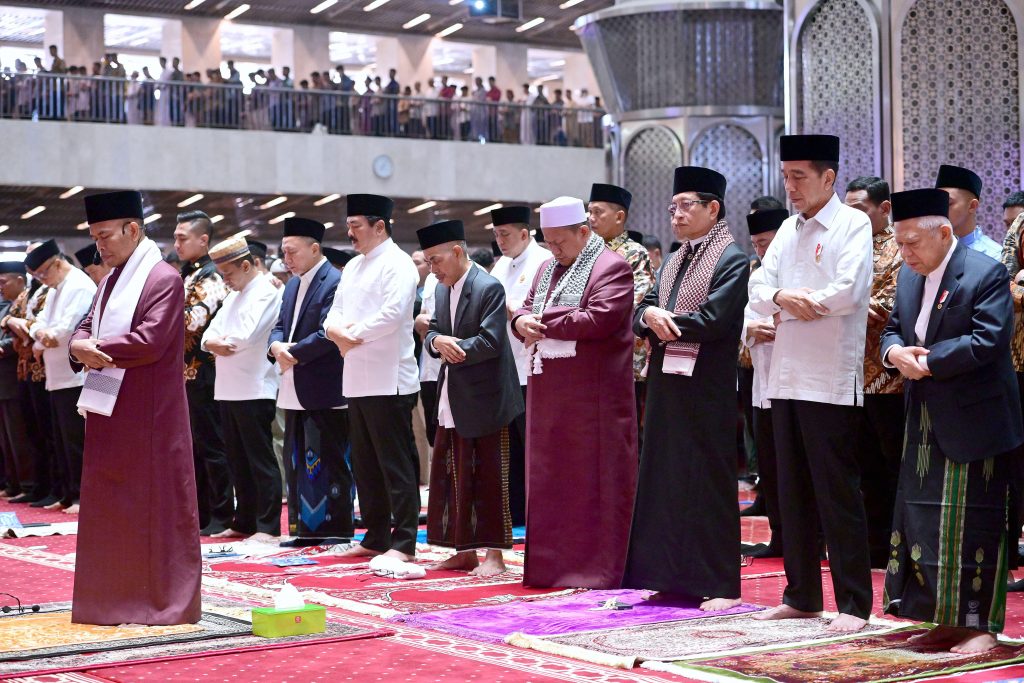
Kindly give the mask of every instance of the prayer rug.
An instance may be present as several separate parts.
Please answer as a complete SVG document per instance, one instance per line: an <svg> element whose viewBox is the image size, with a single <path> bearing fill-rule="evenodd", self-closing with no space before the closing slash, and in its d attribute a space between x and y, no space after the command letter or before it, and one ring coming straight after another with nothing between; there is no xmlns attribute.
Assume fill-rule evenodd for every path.
<svg viewBox="0 0 1024 683"><path fill-rule="evenodd" d="M659 660L672 661L748 649L822 640L835 640L835 636L824 631L830 620L825 618L788 620L767 622L755 620L747 613L654 624L582 632L565 635L538 637L515 634L508 641L519 646L607 665L631 669L640 661ZM865 631L877 631L895 626L895 622L886 625L878 624L869 625Z"/></svg>
<svg viewBox="0 0 1024 683"><path fill-rule="evenodd" d="M667 665L657 662L644 662L644 668L667 671L700 680L719 681L755 681L766 683L845 683L901 681L1006 665L1024 661L1024 644L1007 643L979 655L959 655L948 652L948 648L909 646L906 638L926 631L918 626L911 626L877 635L765 650L754 653L676 662Z"/></svg>
<svg viewBox="0 0 1024 683"><path fill-rule="evenodd" d="M226 616L204 611L199 623L168 626L101 626L72 623L70 607L66 602L50 605L42 605L39 613L28 612L0 617L0 663L21 660L63 656L82 653L156 645L163 645L214 638L222 638L251 633L251 623Z"/></svg>
<svg viewBox="0 0 1024 683"><path fill-rule="evenodd" d="M721 612L702 612L698 603L678 601L646 601L649 591L627 590L595 590L568 596L532 602L517 602L504 605L400 616L391 619L411 626L440 631L487 642L501 642L513 634L524 634L530 636L549 636L620 627L752 612L762 608L746 604ZM630 609L600 609L605 602L613 599L620 603L630 605Z"/></svg>

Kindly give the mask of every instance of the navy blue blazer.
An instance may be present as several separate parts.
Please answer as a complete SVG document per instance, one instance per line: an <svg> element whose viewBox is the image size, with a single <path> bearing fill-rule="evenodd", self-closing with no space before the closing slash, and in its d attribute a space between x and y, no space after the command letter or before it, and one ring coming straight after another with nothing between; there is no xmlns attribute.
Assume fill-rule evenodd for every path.
<svg viewBox="0 0 1024 683"><path fill-rule="evenodd" d="M302 407L307 410L329 409L346 405L342 390L343 360L337 345L327 338L323 328L324 321L332 305L335 293L340 281L340 273L325 261L313 278L307 291L298 317L290 351L299 362L293 369L296 394ZM285 286L279 318L269 338L268 346L277 341L287 342L290 336L300 281L300 277L292 277Z"/></svg>
<svg viewBox="0 0 1024 683"><path fill-rule="evenodd" d="M933 307L923 345L929 352L926 361L932 376L905 382L905 402L919 401L927 404L935 440L944 455L955 462L964 463L1004 454L1024 443L1019 391L1010 352L1014 315L1007 270L1002 264L958 242L944 273L934 301L924 303ZM925 278L904 265L899 273L894 308L881 337L881 351L883 359L891 345L916 346L915 325L921 309Z"/></svg>

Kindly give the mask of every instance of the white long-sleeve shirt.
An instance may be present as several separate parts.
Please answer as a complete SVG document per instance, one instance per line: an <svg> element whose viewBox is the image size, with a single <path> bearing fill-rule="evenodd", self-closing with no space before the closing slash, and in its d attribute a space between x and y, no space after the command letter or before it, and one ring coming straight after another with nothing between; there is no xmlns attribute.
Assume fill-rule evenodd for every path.
<svg viewBox="0 0 1024 683"><path fill-rule="evenodd" d="M270 334L280 313L281 293L265 278L257 275L242 290L230 292L202 337L201 349L208 351L207 344L209 340L222 338L235 346L236 352L230 356L215 356L216 372L214 395L216 400L237 401L276 398L279 384L278 375L266 352Z"/></svg>
<svg viewBox="0 0 1024 683"><path fill-rule="evenodd" d="M843 204L835 194L813 218L806 219L801 215L792 216L783 223L760 265L751 276L749 284L749 307L762 317L781 313L771 360L767 398L803 400L843 405L861 405L863 393L863 361L870 290L873 278L871 224L866 214ZM828 314L814 321L801 321L784 312L773 300L779 289L811 288L811 298L830 310Z"/></svg>
<svg viewBox="0 0 1024 683"><path fill-rule="evenodd" d="M513 310L520 308L527 298L537 271L542 264L551 257L551 253L536 243L531 237L529 244L520 255L513 259L504 256L497 260L490 274L502 284L505 290L507 305ZM528 355L522 342L513 334L509 323L509 340L515 361L520 384L526 386L528 377Z"/></svg>
<svg viewBox="0 0 1024 683"><path fill-rule="evenodd" d="M748 327L750 323L760 320L766 320L771 322L771 317L761 316L754 312L748 303L745 307L741 341L750 351L751 362L753 367L752 402L753 407L764 409L771 409L771 404L768 395L768 385L774 342L756 342L748 336Z"/></svg>
<svg viewBox="0 0 1024 683"><path fill-rule="evenodd" d="M31 331L37 347L43 349L42 357L46 371L46 391L52 391L83 386L84 372L75 373L71 368L68 351L70 339L81 321L89 311L97 289L95 283L81 270L72 266L64 280L50 291L45 304L36 319ZM40 341L44 333L54 334L58 345L53 348L44 348Z"/></svg>
<svg viewBox="0 0 1024 683"><path fill-rule="evenodd" d="M324 256L319 262L299 277L299 284L291 324L289 337L286 341L291 343L296 341L294 337L296 328L305 298L313 279L321 268L328 268L332 267ZM277 403L277 408L291 410L304 410L297 396L294 378L294 369L290 368L282 373L280 379L280 388Z"/></svg>
<svg viewBox="0 0 1024 683"><path fill-rule="evenodd" d="M414 355L413 312L419 276L412 259L389 238L368 253L355 257L345 268L331 308L324 323L324 329L351 324L348 333L363 340L362 344L346 353L342 392L348 398L379 396L408 395L419 391L419 375Z"/></svg>
<svg viewBox="0 0 1024 683"><path fill-rule="evenodd" d="M423 344L419 361L419 382L436 382L438 378L442 360L431 355ZM438 283L437 277L430 272L424 281L420 312L421 315L433 316L435 309L435 294Z"/></svg>

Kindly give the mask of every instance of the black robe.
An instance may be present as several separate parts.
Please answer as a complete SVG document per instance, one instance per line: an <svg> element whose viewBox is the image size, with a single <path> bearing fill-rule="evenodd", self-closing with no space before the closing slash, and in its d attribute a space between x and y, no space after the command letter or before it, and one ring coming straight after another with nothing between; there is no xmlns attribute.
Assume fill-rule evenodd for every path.
<svg viewBox="0 0 1024 683"><path fill-rule="evenodd" d="M734 243L725 249L716 267L707 299L697 312L673 317L684 341L701 343L692 377L662 373L665 348L651 331L638 325L647 306L657 306L660 287L670 285L669 309L673 306L688 262L683 264L674 283L659 283L637 308L634 319L634 332L648 335L653 349L647 376L647 402L643 447L624 587L672 592L694 598L738 598L740 594L740 541L737 484L736 428L737 410L736 366L749 276L749 259Z"/></svg>

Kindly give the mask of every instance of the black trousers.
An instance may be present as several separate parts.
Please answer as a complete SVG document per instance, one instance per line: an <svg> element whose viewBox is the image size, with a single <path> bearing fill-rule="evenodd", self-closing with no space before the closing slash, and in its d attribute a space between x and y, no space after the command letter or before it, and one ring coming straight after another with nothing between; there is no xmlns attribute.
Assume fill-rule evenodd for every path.
<svg viewBox="0 0 1024 683"><path fill-rule="evenodd" d="M426 438L430 446L433 446L435 434L437 430L436 410L437 408L437 381L430 382L420 382L420 386L421 390L419 399L423 406L426 432Z"/></svg>
<svg viewBox="0 0 1024 683"><path fill-rule="evenodd" d="M26 383L30 409L30 417L29 432L35 435L39 445L36 452L36 473L38 492L40 496L54 495L58 498L63 498L63 481L56 466L56 451L50 398L43 381L36 382L30 381Z"/></svg>
<svg viewBox="0 0 1024 683"><path fill-rule="evenodd" d="M217 402L213 399L214 391L213 382L200 384L188 382L186 388L193 445L194 464L196 475L197 497L200 529L211 525L227 528L232 521L234 513L234 503L230 470L225 452L223 434Z"/></svg>
<svg viewBox="0 0 1024 683"><path fill-rule="evenodd" d="M274 399L257 399L234 401L219 401L227 457L232 477L237 502L230 528L248 534L260 532L279 537L281 530L282 486L281 472L274 452L271 430L277 412Z"/></svg>
<svg viewBox="0 0 1024 683"><path fill-rule="evenodd" d="M36 478L36 466L40 456L37 452L39 445L38 440L39 434L30 432L26 413L25 396L18 396L14 398L0 401L0 448L4 456L4 470L9 490L18 491L32 498L37 498L39 493Z"/></svg>
<svg viewBox="0 0 1024 683"><path fill-rule="evenodd" d="M783 538L779 491L778 466L771 409L765 409L752 406L752 428L758 456L759 482L758 493L764 500L771 533L770 547L781 550L783 546Z"/></svg>
<svg viewBox="0 0 1024 683"><path fill-rule="evenodd" d="M819 553L817 535L819 518L828 548L831 574L839 612L865 619L869 616L872 604L872 592L865 512L860 490L859 468L857 463L858 431L863 423L862 408L807 401L772 399L772 414L778 466L780 505L784 545L784 565L788 581L782 602L798 610L814 612L823 610Z"/></svg>
<svg viewBox="0 0 1024 683"><path fill-rule="evenodd" d="M85 430L85 419L78 413L77 404L81 391L80 386L64 389L50 391L50 399L54 431L55 449L64 478L63 494L60 501L66 506L79 502Z"/></svg>
<svg viewBox="0 0 1024 683"><path fill-rule="evenodd" d="M385 552L392 549L408 554L414 554L421 505L418 484L418 455L412 446L411 413L417 401L417 393L406 395L357 397L348 399L349 411L352 469L355 479L362 519L367 531L361 545L370 549Z"/></svg>
<svg viewBox="0 0 1024 683"><path fill-rule="evenodd" d="M647 385L646 381L634 381L634 387L635 403L638 429L637 446L638 444L637 458L642 451L644 427L644 418L646 402L646 391Z"/></svg>
<svg viewBox="0 0 1024 683"><path fill-rule="evenodd" d="M887 568L891 549L890 545L893 516L899 477L905 425L904 406L904 397L902 393L896 394L872 394L864 396L863 425L860 434L859 462L861 473L861 486L867 521L871 568Z"/></svg>
<svg viewBox="0 0 1024 683"><path fill-rule="evenodd" d="M526 441L526 410L517 416L509 426L509 475L508 479L510 512L513 526L524 526L526 522L526 468L525 463ZM526 404L527 385L521 385L524 405Z"/></svg>
<svg viewBox="0 0 1024 683"><path fill-rule="evenodd" d="M754 372L752 368L737 367L737 377L738 397L740 409L740 445L742 449L741 453L745 460L747 475L760 474L759 449L754 435L752 398L753 378Z"/></svg>

